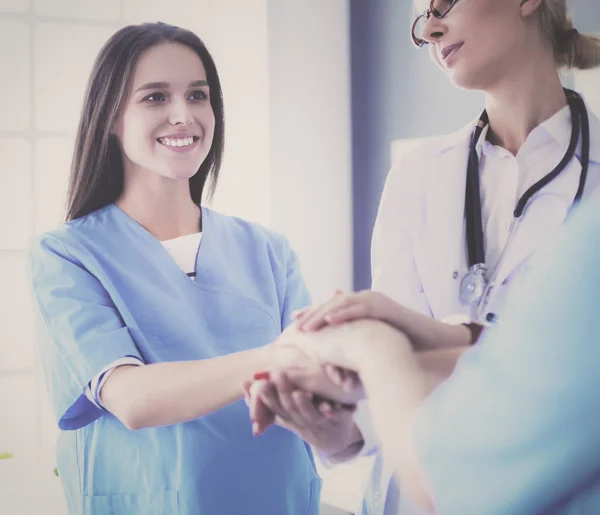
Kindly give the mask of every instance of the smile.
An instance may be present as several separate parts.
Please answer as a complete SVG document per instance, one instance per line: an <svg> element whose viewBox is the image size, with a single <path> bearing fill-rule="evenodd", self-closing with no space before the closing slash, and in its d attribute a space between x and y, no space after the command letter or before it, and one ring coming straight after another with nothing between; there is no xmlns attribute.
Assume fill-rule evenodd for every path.
<svg viewBox="0 0 600 515"><path fill-rule="evenodd" d="M179 148L192 147L200 138L196 136L188 136L190 137L179 138L169 137L165 137L157 138L157 142L163 145L174 149Z"/></svg>
<svg viewBox="0 0 600 515"><path fill-rule="evenodd" d="M441 50L440 54L441 60L447 64L447 66L451 62L453 58L463 45L463 41L446 47Z"/></svg>

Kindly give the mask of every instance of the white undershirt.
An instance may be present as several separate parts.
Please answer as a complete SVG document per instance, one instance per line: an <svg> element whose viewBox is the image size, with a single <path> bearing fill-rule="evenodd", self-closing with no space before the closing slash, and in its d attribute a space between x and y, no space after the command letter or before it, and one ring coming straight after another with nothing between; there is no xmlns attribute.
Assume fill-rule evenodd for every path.
<svg viewBox="0 0 600 515"><path fill-rule="evenodd" d="M486 139L489 125L484 128L476 148L480 158L480 175L483 230L485 245L486 265L493 270L507 242L515 208L520 198L531 186L556 167L566 152L570 140L571 126L570 108L567 106L533 130L515 156L507 150L491 143Z"/></svg>
<svg viewBox="0 0 600 515"><path fill-rule="evenodd" d="M189 276L191 280L195 280L196 266L196 260L198 251L202 236L202 231L168 240L161 241L162 244L182 270ZM144 363L136 357L132 356L126 356L113 362L106 367L89 382L84 391L87 398L93 403L101 409L105 409L100 400L100 392L103 386L111 374L118 366L129 365L144 365Z"/></svg>

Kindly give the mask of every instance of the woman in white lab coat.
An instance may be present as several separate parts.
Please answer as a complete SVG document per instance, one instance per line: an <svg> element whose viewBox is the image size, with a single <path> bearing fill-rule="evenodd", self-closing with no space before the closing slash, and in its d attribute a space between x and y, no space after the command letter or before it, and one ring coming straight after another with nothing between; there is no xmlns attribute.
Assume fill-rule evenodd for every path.
<svg viewBox="0 0 600 515"><path fill-rule="evenodd" d="M398 325L403 332L434 335L422 340L422 348L441 348L436 370L441 371L440 379L452 371L457 358L473 341L479 326L501 322L504 300L513 280L537 248L564 222L575 203L586 200L600 184L600 122L586 107L579 94L562 89L559 69L589 69L600 65L600 39L579 33L573 26L564 0L432 0L427 11L417 18L412 27L413 43L430 50L430 55L457 87L482 91L485 95L485 113L454 134L429 138L404 149L387 178L375 226L372 247L372 286L404 306L405 315ZM335 424L328 425L293 409L293 398L279 392L275 380L270 388L264 385L262 399L278 416L278 422L296 431L317 446L327 439L328 432L339 430ZM377 515L412 512L391 480L391 469L379 459L375 466L362 512ZM355 420L360 430L340 442L337 458L353 456L342 447L357 449L364 437L363 454L376 450L365 411L360 408ZM318 315L347 300L343 296L303 314L299 324L303 330L318 330L324 319ZM474 332L466 331L463 325L451 329L437 321L469 323ZM449 337L437 340L441 330ZM415 317L416 311L429 317Z"/></svg>

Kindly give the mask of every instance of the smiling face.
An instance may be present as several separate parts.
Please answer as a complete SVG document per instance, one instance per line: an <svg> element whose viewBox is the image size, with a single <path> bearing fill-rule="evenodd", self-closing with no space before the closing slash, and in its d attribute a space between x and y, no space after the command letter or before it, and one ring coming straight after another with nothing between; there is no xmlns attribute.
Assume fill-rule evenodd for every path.
<svg viewBox="0 0 600 515"><path fill-rule="evenodd" d="M428 43L431 58L450 78L460 88L485 90L489 89L523 58L532 32L528 28L528 17L524 17L521 8L521 0L434 0L433 7L443 12L452 7L447 15L442 18L430 16L428 20L417 27L416 36L421 37ZM429 8L429 2L419 2L416 7L421 10Z"/></svg>
<svg viewBox="0 0 600 515"><path fill-rule="evenodd" d="M115 132L122 150L125 176L155 174L165 179L186 180L195 175L208 154L212 144L215 125L215 117L211 106L209 86L204 65L196 52L187 46L176 43L164 43L149 48L139 58L130 82L130 87Z"/></svg>

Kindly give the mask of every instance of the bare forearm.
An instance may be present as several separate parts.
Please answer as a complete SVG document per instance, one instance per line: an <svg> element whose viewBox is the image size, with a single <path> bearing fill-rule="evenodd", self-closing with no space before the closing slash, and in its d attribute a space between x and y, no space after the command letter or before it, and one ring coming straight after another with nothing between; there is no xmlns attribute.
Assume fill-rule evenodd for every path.
<svg viewBox="0 0 600 515"><path fill-rule="evenodd" d="M217 410L243 397L241 385L243 381L249 379L256 370L267 368L271 365L270 353L266 347L232 354L217 358L195 361L160 363L135 367L120 367L115 370L102 389L101 398L105 407L131 429L168 425L192 420Z"/></svg>
<svg viewBox="0 0 600 515"><path fill-rule="evenodd" d="M432 510L432 502L421 474L420 467L413 451L412 432L413 421L417 409L427 397L435 384L423 369L419 359L410 349L410 342L404 344L388 345L385 352L377 352L378 356L360 371L361 377L369 403L373 425L379 441L382 455L393 466L395 475L409 496L424 509Z"/></svg>
<svg viewBox="0 0 600 515"><path fill-rule="evenodd" d="M429 391L434 389L451 375L455 367L458 360L470 347L455 347L451 348L444 348L424 351L414 354L425 376L427 386Z"/></svg>
<svg viewBox="0 0 600 515"><path fill-rule="evenodd" d="M469 347L461 347L459 348L439 349L424 351L414 355L419 366L422 371L423 387L426 396L441 383L449 377L453 371L458 360ZM364 438L357 425L354 423L349 439L345 442L343 450L336 454L328 457L332 463L341 463L349 460L355 457L361 450L364 444ZM397 374L397 370L391 370L389 374ZM389 426L394 427L394 422L391 420ZM373 405L373 399L368 402ZM384 420L381 424L387 424ZM381 373L386 373L384 369Z"/></svg>

